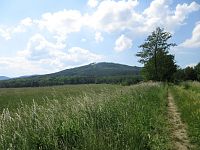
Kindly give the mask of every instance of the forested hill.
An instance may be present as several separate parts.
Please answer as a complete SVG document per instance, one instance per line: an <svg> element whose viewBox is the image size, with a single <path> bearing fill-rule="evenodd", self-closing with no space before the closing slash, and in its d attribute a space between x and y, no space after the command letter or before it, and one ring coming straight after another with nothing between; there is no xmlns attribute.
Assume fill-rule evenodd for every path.
<svg viewBox="0 0 200 150"><path fill-rule="evenodd" d="M141 68L142 67L131 66L113 63L109 63L104 62L100 63L94 63L87 65L70 69L68 69L58 72L50 74L43 75L39 75L22 78L18 78L2 81L0 81L0 87L28 87L47 86L55 85L74 84L79 84L98 83L96 84L103 83L114 83L129 84L136 83L141 80L140 74Z"/></svg>
<svg viewBox="0 0 200 150"><path fill-rule="evenodd" d="M92 63L88 65L83 66L70 69L67 69L56 73L50 74L48 75L53 76L73 76L90 77L97 77L112 76L129 75L139 75L141 68L139 67L134 67L126 65L119 64L113 63L108 63L102 62L104 63Z"/></svg>

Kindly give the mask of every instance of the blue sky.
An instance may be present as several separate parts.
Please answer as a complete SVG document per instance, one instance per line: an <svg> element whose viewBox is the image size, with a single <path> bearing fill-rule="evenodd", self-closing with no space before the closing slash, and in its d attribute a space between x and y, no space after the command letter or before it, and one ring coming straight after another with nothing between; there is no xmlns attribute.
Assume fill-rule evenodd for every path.
<svg viewBox="0 0 200 150"><path fill-rule="evenodd" d="M165 28L165 30L173 34L171 41L177 43L178 46L171 49L170 53L174 54L177 64L182 67L191 66L197 64L200 60L200 1L196 0L155 0L151 1L147 0L82 0L78 1L66 0L28 0L1 0L0 7L0 75L12 77L35 74L45 74L73 67L87 64L93 62L113 62L136 66L142 66L137 62L138 58L134 55L141 50L137 47L143 43L146 37L158 26Z"/></svg>

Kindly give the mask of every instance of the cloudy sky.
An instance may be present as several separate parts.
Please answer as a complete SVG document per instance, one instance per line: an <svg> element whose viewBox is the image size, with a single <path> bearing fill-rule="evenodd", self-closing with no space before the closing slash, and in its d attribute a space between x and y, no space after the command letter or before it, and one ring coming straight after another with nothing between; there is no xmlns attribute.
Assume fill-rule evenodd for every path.
<svg viewBox="0 0 200 150"><path fill-rule="evenodd" d="M138 46L143 43L148 34L152 32L157 26L164 27L166 31L172 32L173 36L172 41L177 43L177 47L171 49L170 53L174 54L177 64L182 67L196 65L200 60L200 1L198 0L106 0L24 0L0 0L0 75L12 77L35 74L43 74L57 71L94 62L113 62L137 66L142 66L137 62L138 58L134 55L140 50Z"/></svg>

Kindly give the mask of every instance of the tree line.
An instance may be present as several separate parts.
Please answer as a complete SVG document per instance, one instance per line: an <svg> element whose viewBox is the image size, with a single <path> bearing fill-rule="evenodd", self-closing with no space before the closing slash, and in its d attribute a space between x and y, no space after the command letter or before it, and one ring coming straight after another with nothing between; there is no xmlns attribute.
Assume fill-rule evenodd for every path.
<svg viewBox="0 0 200 150"><path fill-rule="evenodd" d="M125 76L114 76L96 77L91 77L93 76L87 77L71 77L67 76L53 77L48 76L44 77L26 78L19 78L8 80L0 81L0 88L22 87L34 87L51 86L56 85L75 84L115 84L128 85L135 84L141 81L143 81L142 80L141 76L123 75Z"/></svg>
<svg viewBox="0 0 200 150"><path fill-rule="evenodd" d="M192 67L189 67L189 66L183 69L179 68L178 68L173 77L174 78L174 82L185 81L189 80L196 81L200 81L200 61L196 66Z"/></svg>

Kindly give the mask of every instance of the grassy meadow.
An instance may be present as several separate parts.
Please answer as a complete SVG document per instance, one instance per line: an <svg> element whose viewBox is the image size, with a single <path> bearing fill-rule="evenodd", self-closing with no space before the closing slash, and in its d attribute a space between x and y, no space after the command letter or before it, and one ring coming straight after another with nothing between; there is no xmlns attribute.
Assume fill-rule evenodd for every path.
<svg viewBox="0 0 200 150"><path fill-rule="evenodd" d="M117 85L102 84L100 85L90 84L92 85L87 84L83 85L68 85L60 86L44 87L24 88L0 88L0 111L1 111L6 108L9 108L9 110L17 109L21 102L28 105L32 103L34 99L34 101L38 104L42 104L44 103L46 99L52 100L55 99L60 101L65 101L65 98L74 97L79 97L85 94L90 94L90 95L98 93L102 93L112 92L116 90L121 88L121 86Z"/></svg>
<svg viewBox="0 0 200 150"><path fill-rule="evenodd" d="M145 83L129 86L125 86L105 84L72 85L48 87L28 88L5 88L0 89L0 150L25 150L29 149L54 150L62 149L77 150L81 149L94 150L105 150L109 149L116 150L122 149L129 150L158 150L173 149L173 143L171 135L171 127L168 121L168 103L167 96L169 90L172 94L183 122L187 127L190 142L195 145L194 149L199 149L200 145L200 82L184 82L179 85L173 85L169 87L161 83Z"/></svg>
<svg viewBox="0 0 200 150"><path fill-rule="evenodd" d="M2 113L0 117L0 149L20 150L35 149L49 150L64 149L86 149L105 150L109 149L116 150L120 149L141 150L156 149L160 150L165 149L171 149L171 143L169 127L167 119L167 88L160 83L145 83L132 86L106 85L86 85L64 86L52 87L34 88L0 89L0 100Z"/></svg>
<svg viewBox="0 0 200 150"><path fill-rule="evenodd" d="M196 149L200 149L200 83L198 82L185 82L178 86L173 86L171 90L174 97L174 99L179 110L181 115L181 118L186 125L187 125L189 137L192 144L196 145Z"/></svg>

